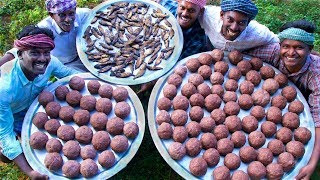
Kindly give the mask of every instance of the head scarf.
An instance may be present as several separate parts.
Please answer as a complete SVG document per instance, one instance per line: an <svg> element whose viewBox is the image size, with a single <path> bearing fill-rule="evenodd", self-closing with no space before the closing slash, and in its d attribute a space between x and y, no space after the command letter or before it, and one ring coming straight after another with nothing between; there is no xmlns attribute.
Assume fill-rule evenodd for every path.
<svg viewBox="0 0 320 180"><path fill-rule="evenodd" d="M67 10L75 8L77 4L76 0L46 0L45 4L46 6L46 10L51 13L58 14L56 13L61 13Z"/></svg>
<svg viewBox="0 0 320 180"><path fill-rule="evenodd" d="M19 50L26 51L24 50L29 50L33 48L49 48L53 49L55 46L53 39L52 39L48 36L44 34L35 34L37 35L32 35L26 36L22 38L19 40L15 40L14 43L14 47L18 49Z"/></svg>
<svg viewBox="0 0 320 180"><path fill-rule="evenodd" d="M291 27L291 28L286 29L279 33L278 36L281 43L284 39L288 39L295 40L303 42L308 45L313 45L315 38L313 33L309 33L304 30L299 28L295 28Z"/></svg>
<svg viewBox="0 0 320 180"><path fill-rule="evenodd" d="M237 11L245 14L248 15L250 20L254 19L258 12L258 10L255 4L250 0L222 0L221 3L221 9L223 12L230 11Z"/></svg>
<svg viewBox="0 0 320 180"><path fill-rule="evenodd" d="M186 1L197 5L201 7L199 8L202 8L206 5L207 1L208 0L186 0Z"/></svg>

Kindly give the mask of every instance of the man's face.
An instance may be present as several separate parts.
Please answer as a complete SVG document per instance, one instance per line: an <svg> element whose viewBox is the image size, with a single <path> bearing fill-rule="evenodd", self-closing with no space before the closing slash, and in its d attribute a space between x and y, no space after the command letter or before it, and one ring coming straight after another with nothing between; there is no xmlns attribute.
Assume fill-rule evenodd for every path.
<svg viewBox="0 0 320 180"><path fill-rule="evenodd" d="M45 73L45 71L51 59L50 54L51 49L49 48L35 48L30 50L22 51L19 55L21 68L22 68L24 72L27 77L35 78L37 75Z"/></svg>
<svg viewBox="0 0 320 180"><path fill-rule="evenodd" d="M201 11L201 9L198 5L188 2L187 2L184 0L180 0L177 2L179 2L177 10L177 18L178 22L182 29L187 29L191 27L197 19Z"/></svg>
<svg viewBox="0 0 320 180"><path fill-rule="evenodd" d="M221 31L225 39L232 41L236 39L245 29L247 26L249 22L249 17L246 15L242 13L235 11L229 11L225 12L221 11L220 14L221 19L223 22L222 28Z"/></svg>
<svg viewBox="0 0 320 180"><path fill-rule="evenodd" d="M76 11L76 8L74 8L69 10L68 10L61 13L54 14L50 14L50 15L55 21L62 30L69 33L72 28L74 23Z"/></svg>
<svg viewBox="0 0 320 180"><path fill-rule="evenodd" d="M311 48L306 44L300 41L286 39L282 41L280 45L280 55L281 59L284 63L285 67L292 73L298 72L303 66L305 63L307 58L311 51Z"/></svg>

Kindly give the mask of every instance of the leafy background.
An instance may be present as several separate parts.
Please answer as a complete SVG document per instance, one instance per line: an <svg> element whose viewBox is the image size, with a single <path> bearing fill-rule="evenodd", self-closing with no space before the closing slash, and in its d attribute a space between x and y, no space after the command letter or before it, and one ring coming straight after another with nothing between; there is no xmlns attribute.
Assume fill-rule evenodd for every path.
<svg viewBox="0 0 320 180"><path fill-rule="evenodd" d="M287 22L299 19L306 19L315 23L318 28L315 34L316 40L314 49L319 52L320 50L320 13L319 9L320 5L320 0L253 0L259 8L259 12L256 20L265 25L271 30L276 33L281 25ZM11 48L17 33L25 26L31 24L35 24L48 15L44 6L44 0L0 0L0 56L5 52ZM111 179L182 179L163 159L153 143L147 123L144 138L138 152L126 167ZM29 178L19 171L18 167L12 163L8 164L4 164L0 162L0 175L1 179L27 179ZM78 0L78 7L86 7L93 8L104 0ZM150 92L147 92L139 96L146 113ZM320 166L318 167L311 179L319 179ZM217 5L221 2L218 0L208 0L208 4Z"/></svg>

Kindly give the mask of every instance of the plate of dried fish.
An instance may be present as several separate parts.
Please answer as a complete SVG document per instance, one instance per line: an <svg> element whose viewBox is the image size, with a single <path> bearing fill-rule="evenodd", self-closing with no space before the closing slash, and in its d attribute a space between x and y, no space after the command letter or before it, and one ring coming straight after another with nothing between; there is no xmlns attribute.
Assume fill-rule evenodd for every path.
<svg viewBox="0 0 320 180"><path fill-rule="evenodd" d="M159 4L152 1L142 0L133 0L129 1L117 0L110 0L95 7L77 35L77 48L80 59L88 70L94 75L101 79L115 84L132 85L141 84L151 81L160 77L169 71L176 63L181 53L183 45L183 35L180 27L174 16L169 11Z"/></svg>

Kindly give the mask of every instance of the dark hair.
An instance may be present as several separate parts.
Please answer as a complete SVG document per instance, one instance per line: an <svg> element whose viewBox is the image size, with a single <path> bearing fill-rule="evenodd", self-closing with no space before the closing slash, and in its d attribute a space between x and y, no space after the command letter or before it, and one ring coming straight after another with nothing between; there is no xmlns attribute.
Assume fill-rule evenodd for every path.
<svg viewBox="0 0 320 180"><path fill-rule="evenodd" d="M298 20L290 22L287 23L280 27L279 31L282 32L284 30L292 27L302 29L309 33L314 33L316 29L316 25L315 24L304 19L300 20Z"/></svg>
<svg viewBox="0 0 320 180"><path fill-rule="evenodd" d="M21 39L23 37L31 35L40 34L44 34L51 38L53 40L54 40L54 36L52 31L50 29L46 28L41 28L34 25L29 25L25 27L17 34L17 39Z"/></svg>

